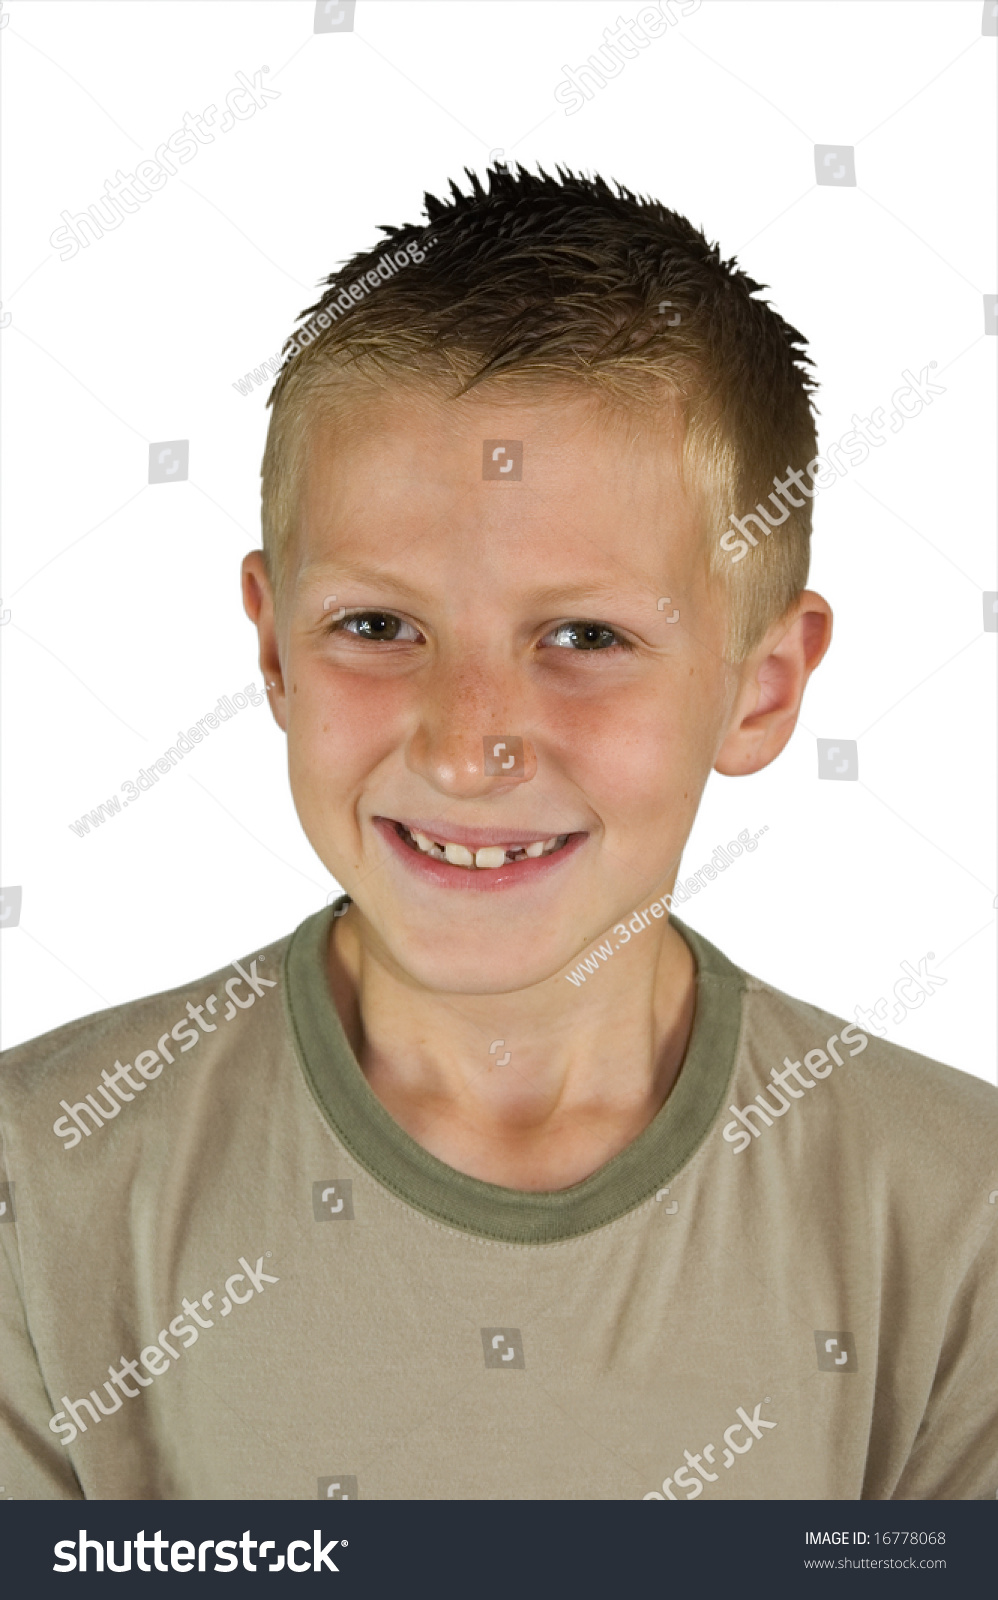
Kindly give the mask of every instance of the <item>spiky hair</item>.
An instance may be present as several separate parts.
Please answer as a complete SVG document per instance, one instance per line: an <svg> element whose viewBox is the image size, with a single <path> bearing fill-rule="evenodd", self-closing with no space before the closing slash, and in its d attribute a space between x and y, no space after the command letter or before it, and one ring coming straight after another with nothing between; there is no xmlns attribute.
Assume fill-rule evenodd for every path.
<svg viewBox="0 0 998 1600"><path fill-rule="evenodd" d="M262 470L264 546L273 580L281 588L286 548L296 516L309 429L319 412L334 413L338 398L357 383L429 383L455 398L479 385L520 383L589 386L610 405L652 410L678 401L684 421L683 472L701 512L706 570L728 593L728 659L740 660L795 600L806 583L809 562L810 499L736 565L719 543L732 515L743 516L772 489L774 477L805 466L816 454L811 364L802 335L757 294L765 287L747 275L683 216L616 183L557 168L557 177L498 165L486 171L487 188L468 168L469 193L450 180L450 200L424 195L425 223L380 226L386 238L327 277L322 297L302 313L271 395L272 415Z"/></svg>

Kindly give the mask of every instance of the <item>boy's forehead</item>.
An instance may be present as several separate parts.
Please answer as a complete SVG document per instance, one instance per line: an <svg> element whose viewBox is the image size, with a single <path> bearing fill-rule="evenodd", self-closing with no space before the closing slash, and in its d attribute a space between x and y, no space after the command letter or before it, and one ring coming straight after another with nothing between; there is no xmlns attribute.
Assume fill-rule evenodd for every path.
<svg viewBox="0 0 998 1600"><path fill-rule="evenodd" d="M426 569L460 557L485 563L511 557L538 573L567 566L594 576L653 578L667 557L670 573L691 566L699 554L698 520L681 478L683 427L676 405L630 412L598 405L590 392L472 393L454 400L410 390L360 395L347 412L313 422L300 518L296 588L332 563L402 571L414 563Z"/></svg>

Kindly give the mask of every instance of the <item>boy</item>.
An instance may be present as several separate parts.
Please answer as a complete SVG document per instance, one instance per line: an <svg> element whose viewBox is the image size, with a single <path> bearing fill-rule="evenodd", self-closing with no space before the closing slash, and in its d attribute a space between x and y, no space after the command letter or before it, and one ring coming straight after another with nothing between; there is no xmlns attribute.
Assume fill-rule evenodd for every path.
<svg viewBox="0 0 998 1600"><path fill-rule="evenodd" d="M329 279L278 377L263 467L264 549L245 558L242 581L274 717L287 733L291 789L308 840L348 895L272 945L203 980L68 1025L11 1053L3 1077L6 1178L2 1479L13 1498L992 1498L998 1488L998 1378L994 1350L998 1093L977 1079L887 1044L746 974L669 913L679 862L709 773L756 773L784 748L832 629L828 603L804 587L817 449L802 340L684 218L598 180L498 171L406 227ZM790 511L734 560L727 532L776 475L788 476ZM595 940L607 953L589 982L565 980Z"/></svg>

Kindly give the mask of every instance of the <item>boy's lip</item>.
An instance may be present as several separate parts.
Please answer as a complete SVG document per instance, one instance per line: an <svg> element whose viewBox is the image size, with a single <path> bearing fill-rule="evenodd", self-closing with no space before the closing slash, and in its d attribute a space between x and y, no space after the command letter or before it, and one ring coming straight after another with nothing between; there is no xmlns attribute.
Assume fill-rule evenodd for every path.
<svg viewBox="0 0 998 1600"><path fill-rule="evenodd" d="M568 835L561 849L548 855L506 863L498 868L476 869L455 865L419 851L403 839L394 820L378 816L372 819L375 829L385 841L393 856L414 876L434 887L482 892L506 890L517 886L526 887L554 870L587 841L588 833L575 832ZM493 844L535 843L539 835L488 829L459 830L468 841L467 848ZM452 843L464 843L464 837L453 838L453 824L439 835ZM415 823L420 832L427 831Z"/></svg>
<svg viewBox="0 0 998 1600"><path fill-rule="evenodd" d="M565 834L579 833L584 830L571 830L554 826L529 832L510 828L484 827L471 828L448 822L403 818L374 817L375 823L386 823L393 827L398 822L412 833L419 832L437 841L460 844L472 850L485 847L502 845L512 848L521 847Z"/></svg>

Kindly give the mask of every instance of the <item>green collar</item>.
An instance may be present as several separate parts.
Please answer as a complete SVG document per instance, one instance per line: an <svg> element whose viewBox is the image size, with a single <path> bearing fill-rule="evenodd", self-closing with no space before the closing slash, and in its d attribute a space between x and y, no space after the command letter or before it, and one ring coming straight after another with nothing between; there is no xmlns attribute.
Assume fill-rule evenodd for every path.
<svg viewBox="0 0 998 1600"><path fill-rule="evenodd" d="M546 1244L571 1239L611 1223L643 1203L671 1181L701 1145L724 1099L732 1072L740 1025L744 974L703 937L671 918L693 954L697 970L697 999L693 1026L682 1070L669 1097L648 1127L616 1156L583 1181L561 1191L521 1191L485 1182L457 1171L425 1150L396 1123L371 1090L344 1034L329 987L326 963L331 926L338 903L307 918L292 935L285 958L285 1006L293 1042L309 1088L337 1138L366 1171L399 1199L441 1223L479 1237L519 1244Z"/></svg>

